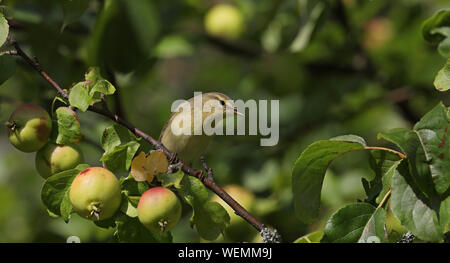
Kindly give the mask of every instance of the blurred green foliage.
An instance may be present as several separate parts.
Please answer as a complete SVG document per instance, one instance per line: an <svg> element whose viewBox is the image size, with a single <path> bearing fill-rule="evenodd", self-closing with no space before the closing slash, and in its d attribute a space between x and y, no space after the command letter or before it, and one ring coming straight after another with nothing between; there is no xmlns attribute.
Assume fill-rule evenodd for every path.
<svg viewBox="0 0 450 263"><path fill-rule="evenodd" d="M260 147L258 136L218 136L206 156L219 185L238 184L255 194L254 214L264 223L279 230L285 241L293 241L305 234L321 229L333 211L352 201L365 198L361 177L370 178L374 177L363 153L352 153L334 162L325 176L320 221L306 226L296 219L293 212L291 185L291 170L298 155L312 142L348 133L364 137L369 145L380 146L386 142L377 141L377 133L399 127L408 128L440 101L449 106L449 94L440 93L433 88L434 77L445 62L432 46L424 41L421 34L421 23L441 9L450 6L446 0L341 0L327 1L299 0L237 0L221 1L191 0L175 1L167 0L145 1L105 0L80 1L79 6L68 0L2 0L1 4L7 6L11 34L29 54L36 56L44 69L65 89L82 80L89 66L99 66L107 79L116 78L119 99L109 98L109 103L133 124L156 138L169 115L171 103L176 99L192 97L194 91L216 91L225 93L234 99L278 99L280 103L280 141L275 147ZM112 234L73 214L70 223L49 217L39 198L43 181L34 168L34 154L21 153L8 143L6 129L0 131L0 242L63 242L71 235L79 236L82 242L110 241ZM14 108L23 103L36 103L50 110L55 91L34 71L19 58L15 58L18 65L13 76L0 85L0 122L5 123ZM242 12L245 19L245 33L231 45L206 37L202 23L206 13L215 3L234 3ZM108 126L109 121L92 113L79 113L82 133L84 137L99 144L103 129ZM183 217L173 232L174 242L201 242L196 232L189 227L190 209L186 208ZM101 150L83 140L81 145L87 164L100 166ZM220 241L260 241L255 230L250 239L248 232L232 239L226 236ZM402 229L393 219L388 228L401 233ZM300 37L306 44L292 46ZM318 3L324 6L314 15Z"/></svg>

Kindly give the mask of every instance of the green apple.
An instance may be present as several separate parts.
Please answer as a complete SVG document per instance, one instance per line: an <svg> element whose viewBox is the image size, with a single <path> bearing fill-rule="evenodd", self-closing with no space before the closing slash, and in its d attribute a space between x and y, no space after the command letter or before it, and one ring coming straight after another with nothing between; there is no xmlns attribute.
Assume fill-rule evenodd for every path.
<svg viewBox="0 0 450 263"><path fill-rule="evenodd" d="M79 164L84 162L84 159L82 153L76 145L59 145L51 143L48 143L36 153L35 160L35 165L37 170L41 176L45 179L52 175L56 173L74 168Z"/></svg>
<svg viewBox="0 0 450 263"><path fill-rule="evenodd" d="M52 122L50 116L44 109L37 105L33 104L24 104L17 108L12 114L7 122L8 132L8 136L11 143L14 146L19 150L25 152L35 152L44 146L47 142L50 136L52 126Z"/></svg>
<svg viewBox="0 0 450 263"><path fill-rule="evenodd" d="M146 191L141 197L138 204L138 217L141 223L150 230L154 232L163 232L168 231L176 225L180 219L182 210L181 203L176 195L169 189L162 187L155 187Z"/></svg>
<svg viewBox="0 0 450 263"><path fill-rule="evenodd" d="M231 5L225 4L219 4L210 9L207 13L204 21L205 29L208 34L213 36L231 40L236 39L243 33L244 29L244 19L239 9Z"/></svg>
<svg viewBox="0 0 450 263"><path fill-rule="evenodd" d="M107 219L113 216L120 207L121 199L121 194L120 183L114 174L105 168L99 167L92 167L84 170L77 175L71 185L70 190L69 197L74 210L80 216L94 221Z"/></svg>

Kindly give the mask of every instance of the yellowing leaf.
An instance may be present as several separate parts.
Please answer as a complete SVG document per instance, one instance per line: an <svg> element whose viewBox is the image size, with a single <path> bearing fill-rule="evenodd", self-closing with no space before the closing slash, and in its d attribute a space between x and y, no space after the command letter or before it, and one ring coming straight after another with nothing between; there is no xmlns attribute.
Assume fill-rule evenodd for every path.
<svg viewBox="0 0 450 263"><path fill-rule="evenodd" d="M151 182L155 175L165 173L167 172L169 164L166 157L162 151L152 151L147 157L143 151L137 156L133 160L131 166L131 174L136 181L146 181Z"/></svg>

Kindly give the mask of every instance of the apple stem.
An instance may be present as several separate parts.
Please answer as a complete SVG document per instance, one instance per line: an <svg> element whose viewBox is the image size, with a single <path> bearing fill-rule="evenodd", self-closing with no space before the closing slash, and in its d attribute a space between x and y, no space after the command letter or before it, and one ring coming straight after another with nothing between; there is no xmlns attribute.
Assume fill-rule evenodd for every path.
<svg viewBox="0 0 450 263"><path fill-rule="evenodd" d="M164 232L168 223L168 221L161 219L163 220L161 220L157 223L159 224L161 228L161 232Z"/></svg>
<svg viewBox="0 0 450 263"><path fill-rule="evenodd" d="M92 210L90 214L90 217L94 216L97 219L95 220L99 220L100 208L97 207L97 205L93 205Z"/></svg>
<svg viewBox="0 0 450 263"><path fill-rule="evenodd" d="M6 126L9 130L14 131L17 129L17 124L13 121L9 121L5 123Z"/></svg>

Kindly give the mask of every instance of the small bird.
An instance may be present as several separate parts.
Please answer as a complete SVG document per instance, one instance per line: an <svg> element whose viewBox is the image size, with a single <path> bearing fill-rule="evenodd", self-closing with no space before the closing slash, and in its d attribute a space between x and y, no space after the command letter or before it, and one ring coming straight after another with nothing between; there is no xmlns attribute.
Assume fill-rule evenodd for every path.
<svg viewBox="0 0 450 263"><path fill-rule="evenodd" d="M224 94L215 92L198 95L184 102L178 106L178 110L173 113L165 124L161 132L159 139L162 143L170 152L175 153L180 160L184 162L189 163L199 158L205 151L211 141L213 136L207 135L201 130L205 121L213 120L217 117L223 117L224 121L227 115L243 115L242 113L238 112L232 100ZM194 113L200 111L203 113L196 116L201 116L201 125L194 125ZM178 126L183 132L181 133L172 131L172 124L179 121ZM196 105L194 108L194 102L197 96L202 96L201 105ZM210 112L202 110L205 105L213 106ZM190 107L191 111L182 111L184 107ZM191 125L186 125L190 119ZM190 127L190 131L186 130Z"/></svg>

